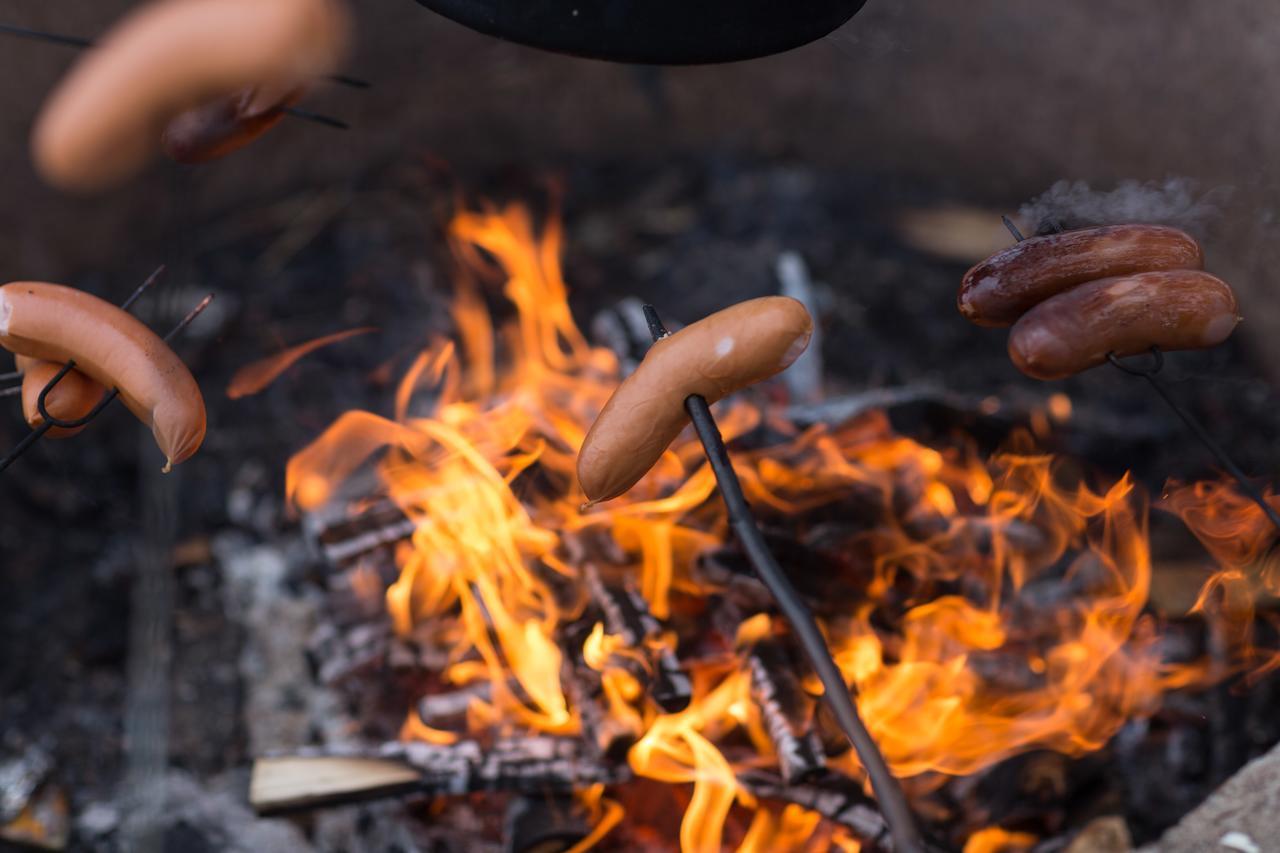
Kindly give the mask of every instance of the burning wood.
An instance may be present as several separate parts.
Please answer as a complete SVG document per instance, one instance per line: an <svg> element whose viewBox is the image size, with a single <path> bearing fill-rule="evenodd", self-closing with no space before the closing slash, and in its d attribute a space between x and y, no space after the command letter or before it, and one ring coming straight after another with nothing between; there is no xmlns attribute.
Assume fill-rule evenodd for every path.
<svg viewBox="0 0 1280 853"><path fill-rule="evenodd" d="M602 611L608 633L620 636L627 648L644 651L652 667L652 681L649 685L649 696L666 712L677 712L688 706L692 693L692 684L668 646L659 641L664 628L652 614L644 598L628 585L611 585L604 582L595 566L587 563L583 568L583 579L592 599ZM630 662L623 661L621 665L630 668Z"/></svg>
<svg viewBox="0 0 1280 853"><path fill-rule="evenodd" d="M527 776L560 790L629 774L694 788L680 833L686 848L718 848L735 803L749 811L755 798L800 805L881 844L885 825L856 782L833 771L854 757L826 758L815 737L833 721L811 717L789 637L779 636L735 656L723 630L728 606L769 613L761 585L735 584L727 531L742 520L711 500L716 481L689 436L680 437L629 494L588 512L574 474L575 449L621 375L611 354L590 348L571 321L556 264L558 229L537 236L527 213L515 208L459 216L453 231L460 257L497 261L520 317L498 341L483 299L465 287L455 307L459 338L424 353L397 395L397 420L348 412L289 465L288 493L306 514L340 501L346 479L372 470L378 502L315 527L327 555L344 566L395 565L395 578L367 599L386 606L385 632L333 653L348 660L378 660L380 643L416 641L445 653L423 669L413 720L461 741L429 750L412 789L450 792L518 787ZM1105 745L1128 719L1151 714L1167 689L1205 681L1204 671L1164 661L1144 615L1151 570L1142 501L1128 478L1100 490L1062 476L1052 458L1023 443L985 460L963 444L933 448L895 433L885 416L869 412L840 423L796 427L746 401L727 400L716 420L733 450L730 464L775 553L817 612L841 683L852 685L868 729L895 775L973 776L1006 758L1038 749L1076 756ZM498 756L490 766L473 751L511 727L576 747L555 766ZM428 387L435 406L427 415L405 417L418 386ZM478 684L473 695L423 696L439 684ZM982 828L947 817L953 843ZM350 796L402 781L395 776L355 787ZM438 781L437 765L461 775L454 788ZM492 356L504 345L512 366L501 371Z"/></svg>
<svg viewBox="0 0 1280 853"><path fill-rule="evenodd" d="M751 690L775 749L782 779L787 784L801 782L820 774L826 766L821 745L811 731L809 720L811 703L804 694L795 673L795 665L776 641L766 639L756 643L746 657L751 679Z"/></svg>

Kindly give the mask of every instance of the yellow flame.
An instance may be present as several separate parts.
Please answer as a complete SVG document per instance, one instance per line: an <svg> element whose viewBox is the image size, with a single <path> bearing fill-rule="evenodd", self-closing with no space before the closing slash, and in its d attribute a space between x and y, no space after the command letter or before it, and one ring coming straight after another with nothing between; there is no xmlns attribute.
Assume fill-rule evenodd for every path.
<svg viewBox="0 0 1280 853"><path fill-rule="evenodd" d="M1152 622L1142 615L1150 584L1145 505L1127 477L1099 491L1073 482L1026 438L989 460L962 445L938 449L895 434L883 414L873 412L843 424L798 430L745 398L719 403L716 416L729 442L766 424L782 441L735 450L732 463L754 508L770 524L817 511L848 521L839 556L847 571L834 590L851 604L822 624L868 726L898 775L972 774L1018 752L1048 748L1072 755L1099 748L1131 716L1152 713L1164 690L1205 680L1204 667L1172 667L1159 660ZM393 419L349 411L288 463L286 490L299 510L368 496L368 477L415 522L413 538L397 550L398 579L384 592L394 630L405 637L428 626L452 651L444 677L457 685L486 678L493 699L471 703L468 725L575 734L581 725L563 690L559 625L580 615L581 603L558 599L558 587L582 590L570 544L585 535L611 539L655 616L701 612L710 593L695 570L699 556L726 543L728 523L696 438L685 433L627 496L587 511L573 471L583 435L621 379L617 359L606 350L590 347L572 319L559 261L562 233L554 216L539 232L525 207L459 212L450 227L453 247L465 270L453 308L457 337L434 343L414 362L396 392ZM776 759L750 696L750 678L733 652L691 665L695 698L680 714L658 714L633 672L649 658L597 623L578 653L599 675L607 713L641 735L628 758L637 775L694 788L679 834L685 851L719 850L733 804L753 815L742 849L790 849L812 830L816 816L801 810L763 810L743 788L719 744L735 733L755 747L745 766L765 766ZM1211 606L1266 550L1265 518L1247 502L1201 484L1167 499L1227 568L1203 598L1202 608L1240 620L1241 604ZM1022 591L1066 563L1060 598L1031 613ZM478 281L497 277L515 315L497 327ZM986 830L967 849L981 851L1027 843L1025 837ZM738 643L749 644L778 628L762 613L742 625ZM442 742L450 736L410 716L402 736ZM1059 394L1047 404L1054 421L1070 417L1070 400ZM674 632L646 640L679 651ZM851 752L839 766L856 777L862 773ZM832 845L856 850L856 841L836 833ZM1263 582L1280 590L1280 570ZM989 676L997 658L1007 678ZM615 817L598 810L598 828Z"/></svg>

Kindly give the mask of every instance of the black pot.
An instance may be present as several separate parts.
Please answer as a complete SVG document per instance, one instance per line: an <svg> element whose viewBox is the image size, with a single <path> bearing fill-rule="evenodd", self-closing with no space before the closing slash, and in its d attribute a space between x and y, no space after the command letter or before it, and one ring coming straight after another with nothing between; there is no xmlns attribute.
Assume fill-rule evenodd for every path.
<svg viewBox="0 0 1280 853"><path fill-rule="evenodd" d="M421 4L474 30L515 42L554 51L610 61L653 64L700 64L744 60L788 50L818 39L847 22L867 0L417 0Z"/></svg>

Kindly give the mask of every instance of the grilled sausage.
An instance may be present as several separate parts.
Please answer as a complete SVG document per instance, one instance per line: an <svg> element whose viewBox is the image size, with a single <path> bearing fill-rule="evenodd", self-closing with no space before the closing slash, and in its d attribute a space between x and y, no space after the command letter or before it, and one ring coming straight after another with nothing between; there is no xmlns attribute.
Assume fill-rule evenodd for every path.
<svg viewBox="0 0 1280 853"><path fill-rule="evenodd" d="M46 410L55 418L65 421L73 421L85 416L98 404L105 392L102 385L77 370L71 369L50 391L45 400ZM40 427L44 422L38 407L38 398L48 383L62 368L60 364L18 355L16 359L17 368L23 375L21 398L25 420L32 429ZM44 433L46 438L68 438L80 432L84 426L71 428L52 427Z"/></svg>
<svg viewBox="0 0 1280 853"><path fill-rule="evenodd" d="M701 395L711 404L733 392L774 375L789 366L806 348L812 332L812 320L801 303L791 298L772 296L747 301L717 312L653 344L635 372L619 385L589 430L579 452L577 472L584 493L592 503L610 499L628 490L651 468L689 420L683 404L690 395Z"/></svg>
<svg viewBox="0 0 1280 853"><path fill-rule="evenodd" d="M1203 271L1178 270L1141 273L1089 282L1052 297L1026 312L1011 329L1008 345L1009 356L1022 372L1037 379L1058 379L1103 363L1110 352L1120 357L1140 354L1155 346L1168 350L1211 347L1227 339L1239 320L1234 294L1226 283Z"/></svg>
<svg viewBox="0 0 1280 853"><path fill-rule="evenodd" d="M1084 282L1140 272L1182 269L1195 270L1203 268L1203 255L1199 245L1190 235L1171 227L1139 224L1095 227L1026 239L992 256L970 269L962 280L956 304L963 315L976 324L986 326L1008 326L1034 306L1048 298Z"/></svg>
<svg viewBox="0 0 1280 853"><path fill-rule="evenodd" d="M129 16L85 55L50 97L37 120L32 141L34 159L41 174L53 184L67 190L88 192L116 185L138 171L158 149L165 128L179 114L254 85L289 90L336 68L347 44L347 14L336 0L168 0L147 4Z"/></svg>
<svg viewBox="0 0 1280 853"><path fill-rule="evenodd" d="M179 163L194 164L206 162L223 157L247 145L276 125L284 116L284 109L297 102L303 92L300 87L268 93L256 85L184 112L169 122L162 135L161 146L166 156Z"/></svg>
<svg viewBox="0 0 1280 853"><path fill-rule="evenodd" d="M204 438L206 420L204 404L198 385L184 364L166 343L131 314L88 293L61 285L35 282L14 282L0 287L0 345L14 353L61 364L74 358L77 369L107 387L117 388L124 403L140 420L149 425L166 459L165 470L193 455Z"/></svg>

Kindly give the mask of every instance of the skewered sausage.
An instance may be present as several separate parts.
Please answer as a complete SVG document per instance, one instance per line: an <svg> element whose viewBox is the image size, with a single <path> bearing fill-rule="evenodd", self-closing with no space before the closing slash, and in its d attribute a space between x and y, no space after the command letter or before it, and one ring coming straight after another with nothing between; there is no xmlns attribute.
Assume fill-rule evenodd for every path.
<svg viewBox="0 0 1280 853"><path fill-rule="evenodd" d="M285 116L284 109L298 101L303 89L294 87L282 92L274 90L269 97L262 87L248 87L238 92L181 113L169 123L162 134L161 147L166 156L179 163L196 164L220 158L247 145L276 125Z"/></svg>
<svg viewBox="0 0 1280 853"><path fill-rule="evenodd" d="M1103 363L1110 352L1120 357L1140 354L1155 346L1168 350L1210 347L1226 340L1238 322L1237 303L1231 288L1222 280L1202 271L1178 270L1140 273L1088 282L1049 298L1025 313L1011 329L1007 350L1016 367L1037 380L1061 378Z"/></svg>
<svg viewBox="0 0 1280 853"><path fill-rule="evenodd" d="M53 417L63 421L75 421L87 415L101 400L105 392L101 384L77 370L71 369L50 391L45 400L45 408ZM23 373L21 395L24 417L28 425L34 429L45 423L38 406L38 398L49 382L62 369L60 364L18 355L16 359L17 369ZM44 433L46 438L68 438L80 432L84 426L70 428L52 427Z"/></svg>
<svg viewBox="0 0 1280 853"><path fill-rule="evenodd" d="M654 343L635 372L617 388L587 433L578 456L578 477L584 493L592 503L614 498L631 488L661 456L689 420L683 404L690 395L701 395L711 404L733 392L774 375L789 366L806 348L812 332L812 320L801 303L791 298L773 296L746 301L716 313Z"/></svg>
<svg viewBox="0 0 1280 853"><path fill-rule="evenodd" d="M185 365L165 342L133 316L118 307L82 291L61 285L36 282L14 282L0 287L0 345L14 353L61 364L74 359L77 369L108 388L115 387L131 412L150 427L166 459L165 470L193 455L203 440L206 423L205 406L198 385Z"/></svg>
<svg viewBox="0 0 1280 853"><path fill-rule="evenodd" d="M1026 239L992 256L968 270L962 281L957 301L961 314L976 324L986 326L1006 326L1044 300L1084 282L1140 272L1181 269L1196 270L1203 268L1203 254L1197 242L1189 235L1172 227L1139 224L1094 227Z"/></svg>
<svg viewBox="0 0 1280 853"><path fill-rule="evenodd" d="M67 190L87 192L111 187L137 172L158 149L165 128L181 113L255 85L277 92L290 90L336 68L347 45L347 14L335 0L169 0L146 5L119 24L74 68L49 99L36 122L32 143L37 168L48 181Z"/></svg>

